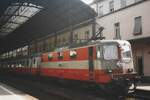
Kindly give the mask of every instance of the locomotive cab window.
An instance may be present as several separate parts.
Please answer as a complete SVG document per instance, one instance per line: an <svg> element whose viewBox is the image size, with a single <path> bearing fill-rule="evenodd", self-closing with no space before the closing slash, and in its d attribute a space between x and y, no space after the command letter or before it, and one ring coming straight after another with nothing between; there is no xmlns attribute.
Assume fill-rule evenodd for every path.
<svg viewBox="0 0 150 100"><path fill-rule="evenodd" d="M104 59L107 60L117 60L118 58L118 50L117 45L104 45L103 47L103 51Z"/></svg>
<svg viewBox="0 0 150 100"><path fill-rule="evenodd" d="M96 54L97 58L98 59L102 58L101 53L101 47L99 46L97 46L97 50Z"/></svg>
<svg viewBox="0 0 150 100"><path fill-rule="evenodd" d="M125 62L129 62L130 61L132 57L132 55L131 51L132 53L130 45L124 44L122 47L122 57Z"/></svg>

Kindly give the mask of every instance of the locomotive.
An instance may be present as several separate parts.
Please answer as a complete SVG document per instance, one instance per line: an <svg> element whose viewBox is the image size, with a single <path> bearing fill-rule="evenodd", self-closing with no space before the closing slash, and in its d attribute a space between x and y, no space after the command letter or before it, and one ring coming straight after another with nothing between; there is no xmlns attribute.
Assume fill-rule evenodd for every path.
<svg viewBox="0 0 150 100"><path fill-rule="evenodd" d="M43 53L39 55L34 56L30 56L22 58L13 58L8 60L10 61L5 61L5 60L1 62L1 67L5 67L7 66L11 72L21 74L39 75L43 77L50 77L62 79L67 80L74 80L87 83L92 83L100 87L105 87L106 90L113 91L119 89L119 91L128 90L130 86L134 84L134 80L136 76L136 73L133 64L133 60L131 46L129 42L124 40L98 40L93 42L87 43L83 45L78 46L66 47L59 48L55 50L52 52Z"/></svg>

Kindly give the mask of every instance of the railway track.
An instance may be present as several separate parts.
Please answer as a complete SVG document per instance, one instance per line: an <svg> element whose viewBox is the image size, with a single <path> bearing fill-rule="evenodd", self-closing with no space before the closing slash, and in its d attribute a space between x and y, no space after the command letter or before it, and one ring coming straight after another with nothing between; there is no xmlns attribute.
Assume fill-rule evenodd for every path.
<svg viewBox="0 0 150 100"><path fill-rule="evenodd" d="M131 98L135 98L137 100L150 100L150 91L140 90L135 90L135 92L128 94L128 96L126 97Z"/></svg>
<svg viewBox="0 0 150 100"><path fill-rule="evenodd" d="M61 84L53 82L48 83L44 82L40 82L35 80L28 80L23 78L9 77L3 77L3 79L0 78L2 80L3 80L2 82L9 85L14 87L24 92L36 97L37 98L39 98L39 100L85 100L83 99L90 100L150 100L150 92L146 91L137 90L133 93L131 93L125 97L124 98L112 97L108 97L108 95L101 92L99 92L99 94L90 88L85 88L78 86L79 87L71 86L67 86L69 87L63 86ZM131 99L128 99L129 98Z"/></svg>
<svg viewBox="0 0 150 100"><path fill-rule="evenodd" d="M22 91L35 97L39 99L40 100L72 100L62 95L49 91L47 87L47 89L42 87L42 85L37 85L40 83L37 83L29 81L21 80L14 78L10 77L12 78L7 78L9 77L5 78L5 81L4 78L2 82L8 85L13 86L13 87Z"/></svg>
<svg viewBox="0 0 150 100"><path fill-rule="evenodd" d="M79 90L80 87L68 87L58 86L59 84L55 83L57 84L47 84L35 81L21 79L19 78L10 77L6 77L2 79L3 81L3 83L7 84L24 92L36 97L37 98L39 98L41 100L85 100L83 99L90 100L107 100L105 99L104 99L95 95L90 95L93 94L89 91L85 91L87 90L81 89Z"/></svg>

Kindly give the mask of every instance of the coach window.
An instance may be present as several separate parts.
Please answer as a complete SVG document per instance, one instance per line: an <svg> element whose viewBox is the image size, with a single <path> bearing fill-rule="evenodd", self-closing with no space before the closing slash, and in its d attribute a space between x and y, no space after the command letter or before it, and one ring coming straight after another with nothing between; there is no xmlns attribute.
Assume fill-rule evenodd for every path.
<svg viewBox="0 0 150 100"><path fill-rule="evenodd" d="M24 65L24 61L22 60L20 62L22 68Z"/></svg>
<svg viewBox="0 0 150 100"><path fill-rule="evenodd" d="M27 67L27 59L25 59L24 62L24 67Z"/></svg>
<svg viewBox="0 0 150 100"><path fill-rule="evenodd" d="M32 65L32 59L30 57L28 60L28 67L31 67Z"/></svg>
<svg viewBox="0 0 150 100"><path fill-rule="evenodd" d="M29 59L27 59L26 61L26 65L28 68L29 63Z"/></svg>
<svg viewBox="0 0 150 100"><path fill-rule="evenodd" d="M33 58L33 64L36 64L36 60L37 59Z"/></svg>
<svg viewBox="0 0 150 100"><path fill-rule="evenodd" d="M19 65L17 66L22 67L21 61L19 61Z"/></svg>

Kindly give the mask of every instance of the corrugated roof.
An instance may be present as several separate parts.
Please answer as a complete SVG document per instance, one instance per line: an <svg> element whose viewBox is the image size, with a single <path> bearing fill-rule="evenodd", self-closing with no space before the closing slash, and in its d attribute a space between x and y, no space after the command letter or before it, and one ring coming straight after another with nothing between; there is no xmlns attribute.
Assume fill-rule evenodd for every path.
<svg viewBox="0 0 150 100"><path fill-rule="evenodd" d="M46 36L45 35L57 32L57 31L62 29L71 25L77 24L81 22L95 17L96 15L96 14L90 7L79 0L18 0L17 2L26 2L41 6L44 8L44 9L30 19L25 23L10 34L2 38L0 38L0 51L3 52L9 49L20 46L42 36ZM17 1L15 0L7 0L3 1L0 1L0 16L4 16L3 15L5 11L12 2L16 2Z"/></svg>

